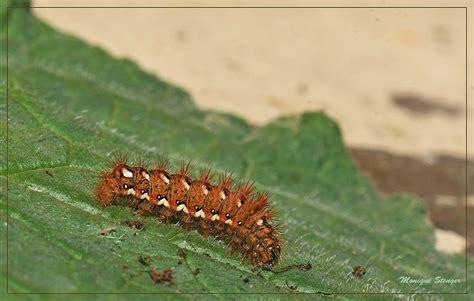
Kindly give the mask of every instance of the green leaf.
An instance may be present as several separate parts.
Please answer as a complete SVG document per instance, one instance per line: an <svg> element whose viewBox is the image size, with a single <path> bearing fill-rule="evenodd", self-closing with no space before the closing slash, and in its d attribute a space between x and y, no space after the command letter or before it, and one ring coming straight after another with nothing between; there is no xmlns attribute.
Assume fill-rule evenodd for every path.
<svg viewBox="0 0 474 301"><path fill-rule="evenodd" d="M282 294L295 292L338 295L348 299L354 296L339 293L446 293L465 292L465 257L444 255L435 251L433 233L421 203L409 196L401 195L386 199L379 196L366 177L357 169L344 146L337 124L321 112L280 118L261 128L252 128L244 121L234 116L202 110L196 107L188 93L141 70L131 61L113 58L102 50L53 29L33 17L26 8L10 9L9 19L8 88L8 166L3 151L0 163L1 182L0 215L5 234L8 213L8 293L263 293ZM286 242L281 260L273 271L254 272L249 263L230 253L225 243L201 237L196 231L187 232L175 225L158 224L153 217L136 217L130 208L116 206L101 209L94 198L94 188L98 181L97 176L107 165L113 151L122 151L151 161L159 154L168 154L174 163L182 158L192 160L193 169L209 165L219 172L232 172L237 178L254 180L258 189L270 192ZM139 256L150 256L152 268L173 268L175 285L153 284L144 266L139 260ZM1 46L0 60L1 118L6 119L6 50ZM412 284L399 281L404 276L419 279L460 279L460 284ZM124 226L121 221L138 218L144 222L145 229L140 231ZM312 269L305 271L296 268L281 272L286 266L311 262ZM352 276L352 267L363 265L368 272L361 278ZM98 233L107 227L116 227L116 232L104 237ZM32 299L49 300L49 295L22 295ZM6 286L7 274L1 273L0 282ZM410 299L410 295L396 294L393 298ZM228 295L207 295L213 298L227 299ZM111 295L114 299L126 299L128 295ZM6 201L7 167L8 171L8 209ZM2 133L5 138L7 125L2 123ZM178 295L183 299L193 295ZM264 299L266 295L252 295ZM2 149L7 148L3 138ZM282 298L288 295L271 295Z"/></svg>

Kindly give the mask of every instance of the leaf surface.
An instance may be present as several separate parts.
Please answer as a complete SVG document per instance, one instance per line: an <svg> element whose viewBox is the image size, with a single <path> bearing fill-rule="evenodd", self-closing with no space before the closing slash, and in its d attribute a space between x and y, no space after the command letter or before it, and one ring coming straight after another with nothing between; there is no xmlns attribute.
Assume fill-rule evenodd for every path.
<svg viewBox="0 0 474 301"><path fill-rule="evenodd" d="M460 256L446 256L435 251L432 227L420 202L409 196L380 197L366 177L356 168L344 145L337 124L321 112L280 118L261 128L252 128L245 121L230 115L202 110L196 107L188 93L141 70L129 60L113 58L102 50L51 28L31 15L28 10L19 8L9 11L8 188L8 292L169 293L265 293L279 294L294 292L326 294L349 293L396 293L465 292L465 260ZM182 159L191 160L194 171L209 164L218 172L232 172L238 179L255 181L258 190L270 192L282 227L285 244L281 261L273 271L253 272L249 263L230 253L225 243L201 237L196 231L187 232L175 225L158 224L154 218L136 217L129 208L114 206L102 209L93 196L98 174L107 166L113 151L124 151L136 159L141 157L151 162L159 154L167 154L175 164ZM140 263L139 256L149 256L152 260L151 267L173 268L176 285L153 284L146 270L151 268ZM6 121L6 50L0 49L1 117ZM462 280L456 284L412 284L399 281L404 276L419 279L439 277ZM0 191L0 216L5 234L7 217L6 188ZM144 221L145 229L139 232L120 223L131 218ZM286 266L310 262L313 268L305 272L299 269L277 272ZM7 169L6 155L2 154L0 162L0 180L5 188ZM362 278L352 276L352 267L363 265L368 271ZM101 229L115 227L116 231L106 237L99 235ZM33 299L48 299L48 295L28 295ZM210 298L225 299L227 295L206 295ZM128 295L110 295L115 299L126 299ZM399 294L393 298L408 299L412 296ZM0 282L6 283L6 273L1 273ZM6 124L2 123L2 135L6 137ZM340 294L339 298L350 299L355 296ZM283 299L289 295L272 295ZM178 295L183 299L193 295ZM7 149L3 138L2 149ZM265 295L252 296L265 299Z"/></svg>

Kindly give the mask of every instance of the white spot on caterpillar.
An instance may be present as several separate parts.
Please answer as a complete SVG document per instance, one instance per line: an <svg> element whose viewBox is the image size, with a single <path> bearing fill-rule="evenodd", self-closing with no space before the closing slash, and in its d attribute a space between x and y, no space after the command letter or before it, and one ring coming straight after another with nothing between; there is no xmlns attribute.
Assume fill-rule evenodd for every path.
<svg viewBox="0 0 474 301"><path fill-rule="evenodd" d="M169 204L166 198L163 198L159 200L158 205L161 205L159 206L164 205L165 207L169 207Z"/></svg>
<svg viewBox="0 0 474 301"><path fill-rule="evenodd" d="M131 188L127 190L127 194L130 195L135 195L135 192L133 188Z"/></svg>
<svg viewBox="0 0 474 301"><path fill-rule="evenodd" d="M149 197L148 192L143 194L142 194L140 198L140 199L144 200L142 199L149 199Z"/></svg>
<svg viewBox="0 0 474 301"><path fill-rule="evenodd" d="M124 177L131 178L133 177L133 172L125 168L122 169L122 174Z"/></svg>
<svg viewBox="0 0 474 301"><path fill-rule="evenodd" d="M146 200L149 201L150 201L150 198L147 192L146 196Z"/></svg>
<svg viewBox="0 0 474 301"><path fill-rule="evenodd" d="M168 184L170 183L170 179L165 175L164 174L160 174L160 178L167 184Z"/></svg>
<svg viewBox="0 0 474 301"><path fill-rule="evenodd" d="M227 219L225 222L226 224L231 225L232 225L232 220L231 219Z"/></svg>
<svg viewBox="0 0 474 301"><path fill-rule="evenodd" d="M186 212L187 210L186 206L184 205L186 204L179 204L181 205L177 206L176 211L182 211Z"/></svg>
<svg viewBox="0 0 474 301"><path fill-rule="evenodd" d="M186 190L189 190L190 189L190 185L184 180L182 180L183 185Z"/></svg>
<svg viewBox="0 0 474 301"><path fill-rule="evenodd" d="M201 210L197 211L194 216L197 217L199 217L204 218L205 216L204 212L201 208Z"/></svg>
<svg viewBox="0 0 474 301"><path fill-rule="evenodd" d="M239 200L237 204L239 209L242 205L242 203L240 199L239 198Z"/></svg>
<svg viewBox="0 0 474 301"><path fill-rule="evenodd" d="M220 195L221 199L224 200L226 199L226 195L223 190L222 192L221 190Z"/></svg>
<svg viewBox="0 0 474 301"><path fill-rule="evenodd" d="M209 191L205 185L202 185L202 188L204 195L208 195Z"/></svg>
<svg viewBox="0 0 474 301"><path fill-rule="evenodd" d="M256 224L260 226L263 224L263 220L262 219L258 219L260 220L257 220Z"/></svg>
<svg viewBox="0 0 474 301"><path fill-rule="evenodd" d="M188 211L187 207L185 207L183 208L185 209L181 210L187 214L190 212Z"/></svg>
<svg viewBox="0 0 474 301"><path fill-rule="evenodd" d="M220 219L219 215L215 214L211 217L212 222L213 221L215 221Z"/></svg>
<svg viewBox="0 0 474 301"><path fill-rule="evenodd" d="M147 180L150 181L150 177L148 173L144 172L142 172L143 177Z"/></svg>

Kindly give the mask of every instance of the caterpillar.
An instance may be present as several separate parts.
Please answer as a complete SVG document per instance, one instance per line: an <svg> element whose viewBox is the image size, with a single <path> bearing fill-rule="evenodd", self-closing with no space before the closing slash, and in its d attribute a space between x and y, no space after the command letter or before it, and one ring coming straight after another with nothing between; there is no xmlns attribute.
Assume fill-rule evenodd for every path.
<svg viewBox="0 0 474 301"><path fill-rule="evenodd" d="M100 176L95 195L99 204L104 207L117 203L121 200L125 200L126 204L142 215L151 216L156 216L161 223L176 223L187 230L196 229L203 237L213 236L226 242L230 245L232 253L240 251L242 259L248 258L255 269L269 269L277 263L281 253L282 240L280 236L279 226L271 221L275 215L269 203L269 195L264 192L255 193L252 182L246 182L233 188L235 180L231 175L221 175L217 184L212 183L213 175L210 168L204 168L196 179L192 180L190 176L190 163L182 163L178 171L172 175L169 171L169 160L162 158L156 161L154 168L149 171L142 166L130 166L124 157L120 157L113 162L112 171L104 171Z"/></svg>

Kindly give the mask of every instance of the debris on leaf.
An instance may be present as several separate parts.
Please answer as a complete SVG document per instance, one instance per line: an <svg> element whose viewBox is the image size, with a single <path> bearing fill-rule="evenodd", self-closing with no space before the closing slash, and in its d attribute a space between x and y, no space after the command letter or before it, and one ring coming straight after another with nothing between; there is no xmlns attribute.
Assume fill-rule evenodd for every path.
<svg viewBox="0 0 474 301"><path fill-rule="evenodd" d="M366 274L366 269L362 266L358 265L358 266L353 267L352 275L357 277L361 277Z"/></svg>
<svg viewBox="0 0 474 301"><path fill-rule="evenodd" d="M150 277L153 281L155 284L163 282L167 282L171 285L172 284L174 284L173 277L173 270L169 269L171 268L166 269L162 272L161 272L155 268L153 268L150 272Z"/></svg>
<svg viewBox="0 0 474 301"><path fill-rule="evenodd" d="M312 266L310 262L309 262L299 265L299 269L302 270L309 270L313 267Z"/></svg>
<svg viewBox="0 0 474 301"><path fill-rule="evenodd" d="M197 269L192 270L192 274L194 275L198 275L200 273L200 269L199 268L195 268Z"/></svg>
<svg viewBox="0 0 474 301"><path fill-rule="evenodd" d="M139 261L142 265L147 266L149 266L151 264L152 260L153 259L149 256L141 256L139 257Z"/></svg>
<svg viewBox="0 0 474 301"><path fill-rule="evenodd" d="M273 269L271 270L275 273L278 273L285 272L292 269L297 268L303 271L309 270L312 268L312 264L309 262L301 264L295 264L289 265L280 269Z"/></svg>
<svg viewBox="0 0 474 301"><path fill-rule="evenodd" d="M120 223L123 225L127 225L126 226L139 230L145 229L144 228L144 223L139 220L126 220Z"/></svg>
<svg viewBox="0 0 474 301"><path fill-rule="evenodd" d="M177 255L181 257L182 258L186 258L187 254L183 249L179 249L177 253Z"/></svg>
<svg viewBox="0 0 474 301"><path fill-rule="evenodd" d="M105 228L100 231L100 235L104 236L113 232L116 232L116 227L109 227Z"/></svg>
<svg viewBox="0 0 474 301"><path fill-rule="evenodd" d="M287 283L289 282L285 280L286 287L292 291L296 290L297 288L297 286L295 285L291 285Z"/></svg>

